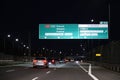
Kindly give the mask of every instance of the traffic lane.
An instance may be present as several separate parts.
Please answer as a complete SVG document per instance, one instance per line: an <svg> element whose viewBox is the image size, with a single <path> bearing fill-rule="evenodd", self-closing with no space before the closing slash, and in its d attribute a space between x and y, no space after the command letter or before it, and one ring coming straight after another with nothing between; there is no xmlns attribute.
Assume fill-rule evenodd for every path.
<svg viewBox="0 0 120 80"><path fill-rule="evenodd" d="M52 80L50 79L57 80L75 80L73 79L77 80L81 80L79 79L84 80L92 80L90 76L88 76L88 74L81 69L76 63L65 63L67 64L62 65L64 64L60 64L63 66L58 65L61 66L56 69L55 67L53 68L47 68L49 69L44 68L40 69L42 68L35 68L29 67L31 68L27 67L14 67L2 69L2 70L6 70L1 74L0 80L37 80L35 79L40 80Z"/></svg>
<svg viewBox="0 0 120 80"><path fill-rule="evenodd" d="M39 79L37 80L94 80L89 76L88 75L88 74L79 68L60 68L58 69L57 69L53 72L49 73L48 76L44 77L42 77Z"/></svg>
<svg viewBox="0 0 120 80"><path fill-rule="evenodd" d="M39 76L39 77L46 76L48 72L49 72L54 69L44 68L35 68L29 67L31 68L23 67L10 67L12 68L8 68L1 72L0 75L0 77L1 75L0 80L31 80Z"/></svg>
<svg viewBox="0 0 120 80"><path fill-rule="evenodd" d="M74 62L68 62L63 66L61 67L64 68L79 68L79 67L78 63Z"/></svg>
<svg viewBox="0 0 120 80"><path fill-rule="evenodd" d="M94 80L88 75L87 71L86 73L83 69L81 69L79 65L74 62L69 62L67 63L63 66L61 68L57 68L54 72L49 73L49 75L45 77L41 77L40 79L37 80Z"/></svg>

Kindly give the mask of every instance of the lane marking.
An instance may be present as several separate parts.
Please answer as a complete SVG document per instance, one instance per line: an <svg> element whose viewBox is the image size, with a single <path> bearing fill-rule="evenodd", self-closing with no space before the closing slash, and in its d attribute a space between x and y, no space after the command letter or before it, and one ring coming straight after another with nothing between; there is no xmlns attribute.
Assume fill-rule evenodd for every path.
<svg viewBox="0 0 120 80"><path fill-rule="evenodd" d="M40 77L36 77L31 80L36 80Z"/></svg>
<svg viewBox="0 0 120 80"><path fill-rule="evenodd" d="M90 77L94 80L99 80L97 77L92 74L92 68L91 70L92 67L90 63L89 64L89 70L87 71L84 67L79 64L80 69L81 68L86 72L87 72Z"/></svg>
<svg viewBox="0 0 120 80"><path fill-rule="evenodd" d="M92 72L91 67L92 69L91 64L89 64L89 68L88 75L92 78L94 79L92 80L99 80L97 77L92 74Z"/></svg>
<svg viewBox="0 0 120 80"><path fill-rule="evenodd" d="M16 70L12 69L10 70L5 71L7 72L12 72Z"/></svg>
<svg viewBox="0 0 120 80"><path fill-rule="evenodd" d="M51 72L51 71L47 71L46 74L52 73Z"/></svg>
<svg viewBox="0 0 120 80"><path fill-rule="evenodd" d="M88 72L84 67L79 64L80 69L81 68L86 72Z"/></svg>
<svg viewBox="0 0 120 80"><path fill-rule="evenodd" d="M92 78L94 79L92 80L100 80L92 74L87 73L89 74L88 75Z"/></svg>

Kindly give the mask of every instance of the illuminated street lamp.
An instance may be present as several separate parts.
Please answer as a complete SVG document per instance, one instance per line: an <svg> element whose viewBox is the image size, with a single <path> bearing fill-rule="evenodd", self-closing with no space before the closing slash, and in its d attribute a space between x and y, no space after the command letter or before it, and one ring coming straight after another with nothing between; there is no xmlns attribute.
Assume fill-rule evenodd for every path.
<svg viewBox="0 0 120 80"><path fill-rule="evenodd" d="M94 22L93 18L92 20L91 18L91 22Z"/></svg>
<svg viewBox="0 0 120 80"><path fill-rule="evenodd" d="M23 47L26 47L26 45L23 45Z"/></svg>
<svg viewBox="0 0 120 80"><path fill-rule="evenodd" d="M82 47L82 43L80 46Z"/></svg>
<svg viewBox="0 0 120 80"><path fill-rule="evenodd" d="M10 34L6 36L10 38L12 36Z"/></svg>
<svg viewBox="0 0 120 80"><path fill-rule="evenodd" d="M45 48L42 49L45 50Z"/></svg>
<svg viewBox="0 0 120 80"><path fill-rule="evenodd" d="M60 50L60 55L62 53Z"/></svg>
<svg viewBox="0 0 120 80"><path fill-rule="evenodd" d="M84 47L83 50L84 51L85 51Z"/></svg>
<svg viewBox="0 0 120 80"><path fill-rule="evenodd" d="M20 40L18 38L14 40L17 42Z"/></svg>

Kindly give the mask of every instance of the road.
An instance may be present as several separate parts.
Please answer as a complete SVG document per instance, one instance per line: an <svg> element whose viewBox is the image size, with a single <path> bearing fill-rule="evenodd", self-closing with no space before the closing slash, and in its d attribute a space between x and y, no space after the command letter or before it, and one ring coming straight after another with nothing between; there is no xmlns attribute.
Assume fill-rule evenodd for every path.
<svg viewBox="0 0 120 80"><path fill-rule="evenodd" d="M25 64L21 64L12 66L0 67L0 80L96 80L98 79L94 79L95 76L96 78L101 78L100 77L99 75L98 77L99 73L97 76L93 74L92 75L87 74L89 73L89 67L88 63L83 63L81 64L73 62L69 62L65 64L64 63L62 64L56 64L56 66L54 65L49 65L49 68L32 68L32 63ZM108 79L111 80L120 80L120 79L119 75L120 76L119 74L117 78L119 79ZM98 80L103 80L104 79L100 79ZM92 76L93 76L94 76L93 78ZM107 78L106 80L108 80Z"/></svg>

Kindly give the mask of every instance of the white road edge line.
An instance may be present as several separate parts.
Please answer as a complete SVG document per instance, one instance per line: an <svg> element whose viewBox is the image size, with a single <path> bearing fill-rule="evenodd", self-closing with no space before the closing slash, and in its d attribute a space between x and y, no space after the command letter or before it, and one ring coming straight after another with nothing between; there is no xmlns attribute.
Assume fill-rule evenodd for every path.
<svg viewBox="0 0 120 80"><path fill-rule="evenodd" d="M81 68L86 72L88 72L88 75L94 80L100 80L92 74L91 65L89 62L89 70L87 71L84 67L79 64L80 68Z"/></svg>
<svg viewBox="0 0 120 80"><path fill-rule="evenodd" d="M88 74L92 79L93 77L93 80L100 80L92 74L91 65L90 63L89 65L89 69Z"/></svg>
<svg viewBox="0 0 120 80"><path fill-rule="evenodd" d="M88 72L85 68L80 65L78 66L81 68L86 72Z"/></svg>
<svg viewBox="0 0 120 80"><path fill-rule="evenodd" d="M12 69L10 70L5 71L7 72L12 72L16 70Z"/></svg>
<svg viewBox="0 0 120 80"><path fill-rule="evenodd" d="M40 77L36 77L31 80L36 80Z"/></svg>

